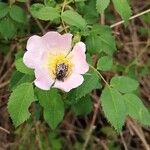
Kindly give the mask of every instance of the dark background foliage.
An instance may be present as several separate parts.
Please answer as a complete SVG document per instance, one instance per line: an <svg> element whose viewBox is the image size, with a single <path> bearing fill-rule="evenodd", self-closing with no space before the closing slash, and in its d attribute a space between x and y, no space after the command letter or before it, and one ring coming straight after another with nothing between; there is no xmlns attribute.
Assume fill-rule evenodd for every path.
<svg viewBox="0 0 150 150"><path fill-rule="evenodd" d="M4 2L0 7L0 150L57 150L78 150L82 149L93 150L123 150L139 150L150 149L149 145L150 141L150 128L143 125L128 117L121 133L117 133L106 119L101 107L99 107L99 98L105 83L101 82L103 85L97 85L97 80L96 75L93 75L92 83L94 87L91 93L89 89L90 94L82 98L83 101L77 102L73 100L74 96L71 92L67 96L65 105L66 109L64 119L55 130L52 130L44 120L42 116L43 108L36 102L32 104L29 110L32 114L31 118L21 125L16 130L14 127L8 113L7 106L8 99L11 91L21 83L33 81L33 77L17 71L16 72L15 63L16 58L21 58L25 49L27 39L34 34L42 35L48 31L54 30L63 33L69 31L74 34L74 42L81 40L86 43L88 52L87 56L89 62L93 61L94 66L97 62L98 58L107 54L112 61L114 66L109 65L102 67L105 63L101 60L99 69L103 71L102 75L108 83L115 74L122 75L127 75L139 81L140 87L136 92L142 99L144 104L149 108L150 104L150 29L150 13L131 20L127 26L121 25L112 26L121 19L116 10L111 2L108 8L106 9L105 14L99 15L96 9L96 0L78 0L68 3L67 8L63 8L64 2L63 0L33 0L29 1L25 0L10 0L8 1L0 1L0 2ZM136 14L150 8L150 4L149 0L129 0L133 13ZM74 8L86 21L86 23L79 16L79 22L75 22L67 18L65 13L62 18L58 17L62 9L70 9L70 7ZM96 25L105 24L111 27L112 31L112 35L110 33L110 28L105 27L101 29L102 33L104 31L109 34L106 38L103 34L103 39L107 39L109 44L103 43L98 37ZM42 16L41 10L44 5L56 8L56 10L50 9L49 14ZM88 23L89 28L85 28ZM41 5L36 5L37 3L41 3ZM115 38L115 42L112 36L113 35ZM94 43L90 42L94 39Z"/></svg>

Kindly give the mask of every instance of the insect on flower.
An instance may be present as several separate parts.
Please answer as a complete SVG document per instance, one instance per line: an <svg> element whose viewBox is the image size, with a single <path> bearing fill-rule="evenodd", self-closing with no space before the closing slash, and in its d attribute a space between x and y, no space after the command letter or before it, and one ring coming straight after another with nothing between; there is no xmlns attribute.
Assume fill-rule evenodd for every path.
<svg viewBox="0 0 150 150"><path fill-rule="evenodd" d="M56 68L56 79L61 80L59 81L64 81L65 76L66 77L68 69L68 65L67 67L63 62L62 64L58 64Z"/></svg>
<svg viewBox="0 0 150 150"><path fill-rule="evenodd" d="M43 36L42 37L35 35L29 38L26 49L27 49L23 57L23 60L26 66L30 68L34 69L35 74L35 78L36 78L34 82L36 86L44 90L48 90L52 87L53 88L58 88L67 92L68 92L72 89L77 87L82 84L84 80L83 75L84 74L89 70L89 66L87 62L86 61L86 54L85 56L86 47L84 43L80 42L76 43L73 49L71 45L72 41L72 34L68 33L62 35L57 32L52 31L47 33Z"/></svg>

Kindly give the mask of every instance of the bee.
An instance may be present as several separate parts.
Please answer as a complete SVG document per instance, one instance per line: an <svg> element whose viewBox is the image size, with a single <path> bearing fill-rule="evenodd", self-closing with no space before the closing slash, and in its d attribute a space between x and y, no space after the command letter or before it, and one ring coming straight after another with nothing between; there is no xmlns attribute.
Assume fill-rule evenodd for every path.
<svg viewBox="0 0 150 150"><path fill-rule="evenodd" d="M65 63L61 63L63 64L58 64L56 67L56 79L60 81L64 81L64 79L67 75L68 67L69 66L65 65Z"/></svg>

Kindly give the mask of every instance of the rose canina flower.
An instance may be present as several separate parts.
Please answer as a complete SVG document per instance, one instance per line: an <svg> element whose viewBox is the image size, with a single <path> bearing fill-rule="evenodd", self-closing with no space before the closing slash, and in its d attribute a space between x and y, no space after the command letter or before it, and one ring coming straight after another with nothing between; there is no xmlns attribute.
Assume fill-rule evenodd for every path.
<svg viewBox="0 0 150 150"><path fill-rule="evenodd" d="M51 87L58 88L67 92L68 92L72 89L77 87L83 83L84 79L82 75L86 73L89 69L88 63L86 61L86 57L85 53L86 49L85 44L82 42L77 42L73 48L73 50L71 45L72 41L72 34L68 33L62 35L57 32L52 32L52 31L47 33L43 36L42 37L35 35L29 38L26 49L28 50L24 53L23 61L26 66L35 70L35 76L36 78L34 82L37 87L44 90L49 90Z"/></svg>

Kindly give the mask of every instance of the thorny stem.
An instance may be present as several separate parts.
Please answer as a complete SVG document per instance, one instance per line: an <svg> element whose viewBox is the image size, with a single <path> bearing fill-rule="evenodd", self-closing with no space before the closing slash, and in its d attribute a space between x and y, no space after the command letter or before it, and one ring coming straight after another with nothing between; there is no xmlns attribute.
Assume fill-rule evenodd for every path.
<svg viewBox="0 0 150 150"><path fill-rule="evenodd" d="M150 12L150 9L149 9L147 10L146 10L131 17L128 19L131 20L141 16ZM116 23L111 25L110 28L113 28L119 25L124 23L124 20L123 20L121 21L120 21Z"/></svg>

